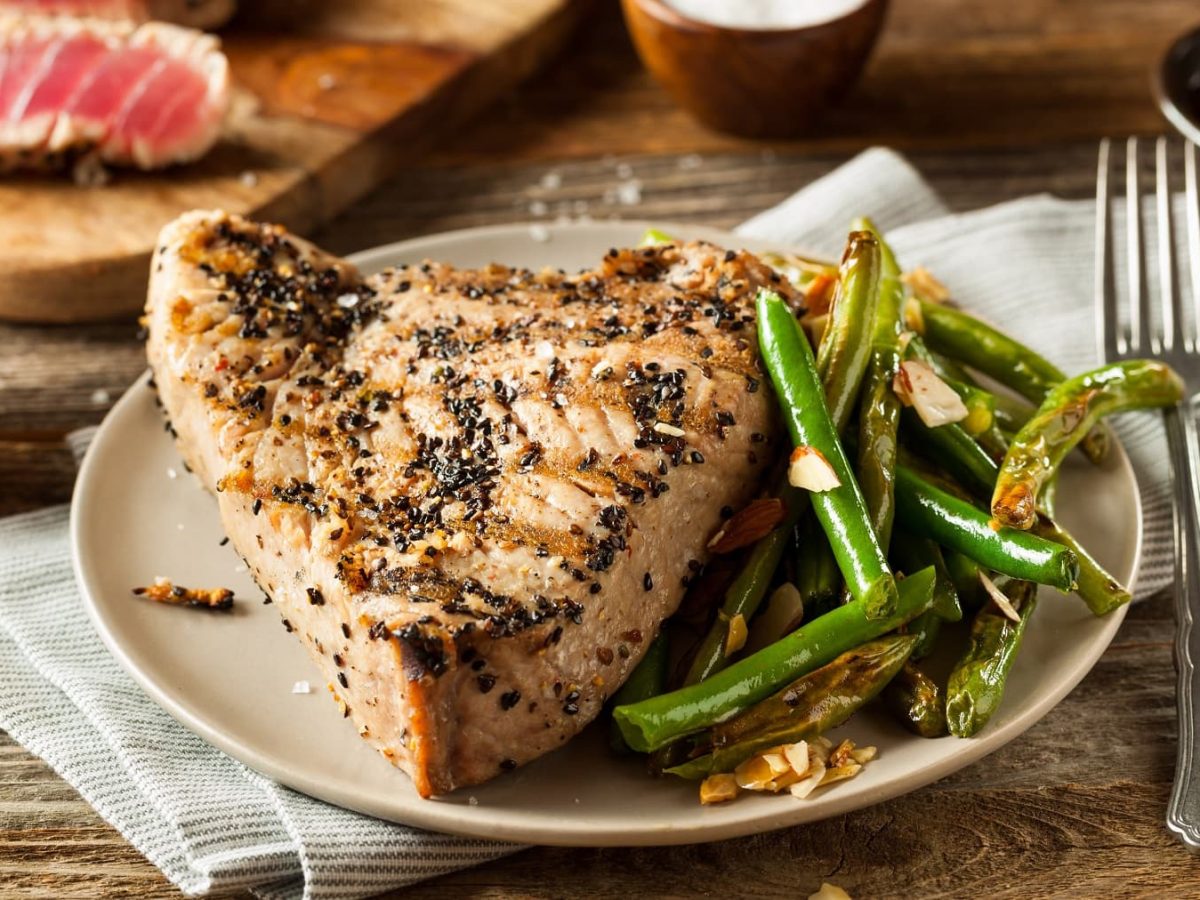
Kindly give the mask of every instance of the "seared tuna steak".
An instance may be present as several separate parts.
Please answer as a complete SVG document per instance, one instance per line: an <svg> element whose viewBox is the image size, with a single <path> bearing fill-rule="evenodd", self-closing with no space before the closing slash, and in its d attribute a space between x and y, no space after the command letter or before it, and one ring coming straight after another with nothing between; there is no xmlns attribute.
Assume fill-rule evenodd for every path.
<svg viewBox="0 0 1200 900"><path fill-rule="evenodd" d="M368 278L284 231L220 213L191 213L165 228L155 257L148 302L149 360L186 461L216 493L226 531L294 633L303 640L361 735L412 778L424 797L486 780L559 746L583 728L626 677L705 561L705 544L726 515L756 494L776 440L771 398L756 356L753 296L762 283L789 292L757 258L702 243L608 252L597 269L572 275L494 267L469 272L430 262Z"/></svg>
<svg viewBox="0 0 1200 900"><path fill-rule="evenodd" d="M110 164L155 168L203 156L217 139L229 101L228 66L216 39L197 31L156 22L138 26L131 23L0 15L0 170L19 168L55 168L87 158Z"/></svg>

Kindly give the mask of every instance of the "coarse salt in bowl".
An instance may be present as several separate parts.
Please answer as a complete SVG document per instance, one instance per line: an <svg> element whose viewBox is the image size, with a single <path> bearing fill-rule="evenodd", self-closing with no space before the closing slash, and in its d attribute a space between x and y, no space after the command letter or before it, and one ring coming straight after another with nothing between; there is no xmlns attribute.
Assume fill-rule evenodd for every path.
<svg viewBox="0 0 1200 900"><path fill-rule="evenodd" d="M716 129L750 137L790 137L811 130L828 106L856 82L882 26L888 0L621 0L627 24L641 60L676 101L703 122Z"/></svg>

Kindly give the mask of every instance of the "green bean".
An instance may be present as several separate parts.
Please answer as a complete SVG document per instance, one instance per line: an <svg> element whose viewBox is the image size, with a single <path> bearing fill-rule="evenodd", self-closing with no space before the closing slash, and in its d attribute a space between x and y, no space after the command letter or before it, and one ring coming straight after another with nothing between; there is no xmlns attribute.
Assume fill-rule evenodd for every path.
<svg viewBox="0 0 1200 900"><path fill-rule="evenodd" d="M862 326L871 316L879 288L881 264L880 246L874 236L867 232L851 232L842 259L837 291L831 309L826 331L817 351L816 368L824 388L825 400L837 434L844 429L853 410L867 368L871 345L869 330Z"/></svg>
<svg viewBox="0 0 1200 900"><path fill-rule="evenodd" d="M883 690L882 697L885 705L902 724L915 734L928 738L937 738L948 733L942 689L912 661L911 657Z"/></svg>
<svg viewBox="0 0 1200 900"><path fill-rule="evenodd" d="M1063 458L1104 415L1135 409L1176 405L1183 396L1183 383L1168 365L1154 360L1131 360L1100 367L1064 382L1048 393L1041 407L1015 437L1003 462L992 498L991 508L996 520L1015 528L1030 529L1036 521L1038 496L1044 483L1052 477Z"/></svg>
<svg viewBox="0 0 1200 900"><path fill-rule="evenodd" d="M914 472L899 466L897 474L897 515L906 527L937 542L943 546L966 554L984 566L1006 575L1053 586L1064 592L1073 590L1080 568L1074 553L1062 546L1027 532L995 525L986 514L970 504L923 481Z"/></svg>
<svg viewBox="0 0 1200 900"><path fill-rule="evenodd" d="M789 682L828 663L847 650L888 633L921 614L932 605L935 573L929 569L909 576L900 583L896 611L884 618L870 618L861 602L847 603L808 623L772 645L733 664L700 683L614 710L613 716L628 746L645 753L729 718L760 701Z"/></svg>
<svg viewBox="0 0 1200 900"><path fill-rule="evenodd" d="M983 569L976 561L961 553L948 549L942 551L947 572L953 583L962 608L969 612L977 611L989 599L980 579Z"/></svg>
<svg viewBox="0 0 1200 900"><path fill-rule="evenodd" d="M1024 631L1036 605L1037 595L1036 585L1026 581L1010 581L999 585L1018 613L1020 621L1014 622L993 604L983 607L973 620L968 649L952 670L947 684L946 715L950 733L963 738L976 734L992 716L1002 700L1006 679L1013 665Z"/></svg>
<svg viewBox="0 0 1200 900"><path fill-rule="evenodd" d="M680 777L698 779L713 773L730 771L743 761L770 747L813 738L841 724L879 693L907 661L916 642L912 636L893 635L866 643L842 654L826 665L801 677L733 719L717 725L699 739L697 749L702 755L667 771Z"/></svg>
<svg viewBox="0 0 1200 900"><path fill-rule="evenodd" d="M946 561L940 547L929 539L919 537L908 532L895 534L890 549L892 559L903 572L916 572L933 565L936 575L932 611L945 621L952 622L960 621L963 615L955 584L948 570Z"/></svg>
<svg viewBox="0 0 1200 900"><path fill-rule="evenodd" d="M831 548L814 515L805 516L797 528L796 584L804 603L806 620L825 613L839 603L842 582L841 575Z"/></svg>
<svg viewBox="0 0 1200 900"><path fill-rule="evenodd" d="M1102 616L1131 601L1131 593L1100 565L1076 539L1047 515L1039 514L1033 529L1034 534L1065 546L1075 554L1079 563L1079 572L1076 588L1076 592L1094 615Z"/></svg>
<svg viewBox="0 0 1200 900"><path fill-rule="evenodd" d="M919 449L971 489L985 496L995 485L998 466L996 462L979 443L957 424L950 423L932 428L925 426L913 409L907 409L904 414L905 436L913 441Z"/></svg>
<svg viewBox="0 0 1200 900"><path fill-rule="evenodd" d="M669 642L665 633L661 630L648 647L643 657L613 698L613 706L631 704L663 693L666 687L669 662ZM616 752L626 752L628 748L620 734L619 729L610 721L610 745Z"/></svg>
<svg viewBox="0 0 1200 900"><path fill-rule="evenodd" d="M841 484L827 491L810 492L810 501L830 543L852 598L865 602L869 616L886 616L896 603L896 584L875 534L864 499L854 479L826 404L809 345L789 308L778 295L761 289L757 301L760 351L776 391L794 446L814 448L823 453Z"/></svg>
<svg viewBox="0 0 1200 900"><path fill-rule="evenodd" d="M1040 404L1048 392L1067 378L1063 372L1039 354L988 324L958 309L946 305L915 299L907 309L909 325L924 337L931 349L942 352L988 375L997 381L1011 388L1033 403ZM1084 445L1085 453L1094 461L1101 460L1107 451L1108 439L1106 430L1098 429L1090 433Z"/></svg>
<svg viewBox="0 0 1200 900"><path fill-rule="evenodd" d="M1011 433L1016 433L1025 425L1035 412L1035 408L1026 402L1003 393L994 393L993 397L994 401L994 415L996 424L1002 429Z"/></svg>
<svg viewBox="0 0 1200 900"><path fill-rule="evenodd" d="M761 605L790 540L791 530L809 503L807 495L785 484L781 486L788 513L784 522L752 547L740 572L726 590L717 616L692 660L683 684L694 684L704 680L726 665L729 656L727 652L730 624L738 615L747 624Z"/></svg>
<svg viewBox="0 0 1200 900"><path fill-rule="evenodd" d="M902 405L891 387L900 361L899 341L902 328L902 309L904 294L899 267L892 252L869 220L859 219L854 228L875 235L880 249L881 269L871 335L869 364L860 402L857 475L878 541L886 548L890 539L894 514L894 471L896 463L899 420Z"/></svg>

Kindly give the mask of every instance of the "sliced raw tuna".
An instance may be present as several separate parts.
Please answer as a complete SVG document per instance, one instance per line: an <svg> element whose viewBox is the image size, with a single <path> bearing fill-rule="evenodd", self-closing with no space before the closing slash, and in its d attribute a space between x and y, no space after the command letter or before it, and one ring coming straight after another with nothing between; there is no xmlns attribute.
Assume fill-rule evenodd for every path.
<svg viewBox="0 0 1200 900"><path fill-rule="evenodd" d="M217 139L228 102L228 65L216 39L201 32L161 23L143 24L40 17L0 18L0 169L55 167L85 159L149 169L192 160L204 154Z"/></svg>
<svg viewBox="0 0 1200 900"><path fill-rule="evenodd" d="M61 15L110 19L122 19L136 21L160 20L202 29L217 28L230 18L236 7L235 0L0 0L0 11L38 15Z"/></svg>

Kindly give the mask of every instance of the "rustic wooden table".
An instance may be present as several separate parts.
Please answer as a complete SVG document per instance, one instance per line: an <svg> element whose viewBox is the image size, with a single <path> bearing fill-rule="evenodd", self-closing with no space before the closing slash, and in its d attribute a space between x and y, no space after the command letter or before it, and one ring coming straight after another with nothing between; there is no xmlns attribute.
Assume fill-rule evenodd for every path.
<svg viewBox="0 0 1200 900"><path fill-rule="evenodd" d="M1078 198L1091 193L1095 139L1104 134L1157 134L1163 128L1148 91L1148 68L1172 35L1200 19L1194 0L896 0L884 39L863 83L816 137L792 144L756 144L707 133L674 108L639 68L611 4L602 7L561 61L417 170L409 170L316 237L342 252L443 229L532 218L546 203L546 215L632 216L732 225L874 143L901 147L954 208L965 209L1041 190ZM1169 597L1159 597L1134 608L1117 639L1083 683L1035 728L1005 749L933 786L870 809L814 825L712 845L656 849L536 849L414 888L406 896L620 897L648 895L804 896L828 878L857 896L1200 896L1200 863L1167 835L1161 823L1173 765L1175 731ZM96 422L145 365L132 320L79 328L0 327L0 515L67 500L74 471L61 439L68 430ZM0 897L179 896L176 890L43 763L0 734ZM641 203L623 206L613 192L622 164L641 182ZM539 186L550 170L558 174L558 188Z"/></svg>

